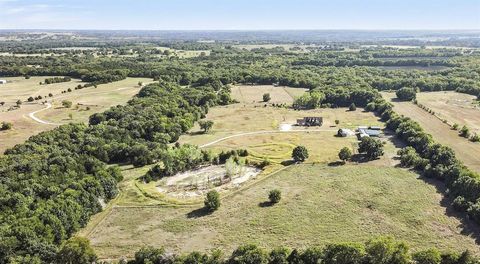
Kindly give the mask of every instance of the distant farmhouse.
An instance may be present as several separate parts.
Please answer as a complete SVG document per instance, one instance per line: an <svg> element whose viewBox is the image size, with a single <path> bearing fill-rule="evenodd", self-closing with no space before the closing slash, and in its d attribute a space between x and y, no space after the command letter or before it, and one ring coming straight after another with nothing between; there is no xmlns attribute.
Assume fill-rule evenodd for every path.
<svg viewBox="0 0 480 264"><path fill-rule="evenodd" d="M5 80L0 80L0 84L6 84L8 82Z"/></svg>
<svg viewBox="0 0 480 264"><path fill-rule="evenodd" d="M323 122L323 117L305 117L301 119L297 119L297 125L300 126L322 126Z"/></svg>

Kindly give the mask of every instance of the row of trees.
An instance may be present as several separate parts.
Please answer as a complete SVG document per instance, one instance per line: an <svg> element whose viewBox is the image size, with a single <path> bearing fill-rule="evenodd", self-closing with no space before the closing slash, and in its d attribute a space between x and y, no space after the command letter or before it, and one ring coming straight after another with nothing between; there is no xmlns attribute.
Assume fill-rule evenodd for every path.
<svg viewBox="0 0 480 264"><path fill-rule="evenodd" d="M160 264L175 263L236 264L315 264L319 263L332 264L404 264L412 263L425 264L471 264L478 263L479 260L471 255L470 251L465 251L461 253L441 252L434 248L415 252L411 252L407 244L388 237L381 237L370 240L364 244L356 243L337 243L329 244L323 247L310 247L303 249L292 249L285 247L279 247L269 251L252 244L241 246L234 250L230 256L224 256L221 251L215 250L209 254L194 252L178 256L166 253L162 248L145 247L136 252L133 260L125 261L122 263L135 264L145 264L149 263Z"/></svg>

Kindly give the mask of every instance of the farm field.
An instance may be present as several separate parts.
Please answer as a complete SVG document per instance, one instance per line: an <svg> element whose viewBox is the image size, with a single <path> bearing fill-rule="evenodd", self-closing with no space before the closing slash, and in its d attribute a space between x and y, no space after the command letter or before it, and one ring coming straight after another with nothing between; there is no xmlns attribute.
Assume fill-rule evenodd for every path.
<svg viewBox="0 0 480 264"><path fill-rule="evenodd" d="M305 164L289 168L229 197L222 199L222 207L212 215L201 215L201 205L185 206L115 206L106 211L107 217L88 232L81 233L89 238L97 254L102 258L118 258L122 256L130 256L143 245L163 246L170 252L188 252L194 250L206 251L216 248L229 252L240 244L254 243L267 248L273 248L279 245L302 248L314 245L320 246L330 242L354 241L363 242L374 236L387 234L409 243L415 250L424 249L433 246L446 250L460 250L469 249L476 253L480 252L468 227L455 217L449 216L450 210L442 206L442 196L434 186L421 179L415 174L402 169L365 164L330 167L323 164ZM274 206L265 206L268 191L274 188L280 189L283 194L282 202Z"/></svg>
<svg viewBox="0 0 480 264"><path fill-rule="evenodd" d="M458 135L458 131L452 130L450 126L444 123L438 118L410 102L400 102L393 100L394 110L395 111L400 114L411 118L415 121L419 122L422 127L427 133L431 134L436 141L452 148L455 152L458 158L466 165L470 168L480 173L480 155L471 155L475 153L480 153L480 144L472 142ZM395 97L395 93L381 93L385 98L390 100ZM452 106L444 108L447 114L449 108L453 110Z"/></svg>
<svg viewBox="0 0 480 264"><path fill-rule="evenodd" d="M0 106L0 121L12 122L14 129L6 131L0 131L0 153L16 144L23 142L31 136L43 131L49 130L60 124L72 122L86 122L91 114L103 111L114 105L126 103L139 90L138 83L140 81L147 83L152 79L142 78L130 78L117 82L101 85L96 88L91 87L78 90L73 90L78 85L83 83L79 80L73 80L69 82L58 83L46 85L39 85L39 82L44 81L46 77L32 77L28 80L21 77L16 77L12 78L5 78L10 83L0 86L0 99L5 102L5 106ZM9 111L7 110L19 99L23 101L20 109ZM35 97L41 95L45 98L30 103L26 101L29 96ZM72 102L72 108L65 108L60 104L64 100L68 100ZM47 100L52 107L47 109L48 105L45 105L39 102ZM73 89L71 93L60 93L69 88ZM41 121L31 119L32 114ZM52 93L54 97L48 97L48 93Z"/></svg>
<svg viewBox="0 0 480 264"><path fill-rule="evenodd" d="M417 102L433 110L440 119L446 119L450 125L457 123L460 127L464 125L470 128L472 132L480 134L480 105L475 96L462 93L458 93L453 91L444 91L440 92L423 92L417 94Z"/></svg>

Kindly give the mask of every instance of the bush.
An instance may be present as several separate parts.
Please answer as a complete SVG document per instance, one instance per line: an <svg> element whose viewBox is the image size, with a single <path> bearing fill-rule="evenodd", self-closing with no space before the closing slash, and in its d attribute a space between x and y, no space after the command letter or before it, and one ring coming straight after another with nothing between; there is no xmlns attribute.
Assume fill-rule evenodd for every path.
<svg viewBox="0 0 480 264"><path fill-rule="evenodd" d="M275 189L270 191L268 197L270 201L270 202L274 204L279 202L281 199L281 191L277 189Z"/></svg>
<svg viewBox="0 0 480 264"><path fill-rule="evenodd" d="M306 160L309 156L308 151L304 146L298 146L294 148L292 152L292 157L295 162L302 162Z"/></svg>
<svg viewBox="0 0 480 264"><path fill-rule="evenodd" d="M217 210L220 206L220 196L218 192L214 190L208 192L204 201L205 207L208 211L212 212Z"/></svg>
<svg viewBox="0 0 480 264"><path fill-rule="evenodd" d="M479 142L480 140L480 135L479 135L475 133L475 134L471 136L470 140L473 142Z"/></svg>
<svg viewBox="0 0 480 264"><path fill-rule="evenodd" d="M460 136L467 138L470 136L470 132L468 127L464 125L460 130L459 133Z"/></svg>
<svg viewBox="0 0 480 264"><path fill-rule="evenodd" d="M72 106L72 102L67 100L63 100L65 101L62 101L62 106L66 108L70 108Z"/></svg>
<svg viewBox="0 0 480 264"><path fill-rule="evenodd" d="M4 131L2 130L10 130L13 126L13 124L9 122L2 122L0 129L0 130Z"/></svg>
<svg viewBox="0 0 480 264"><path fill-rule="evenodd" d="M269 102L271 99L271 97L269 93L265 93L264 95L263 93L263 102Z"/></svg>
<svg viewBox="0 0 480 264"><path fill-rule="evenodd" d="M31 96L26 100L29 102L33 102L34 100L35 99Z"/></svg>
<svg viewBox="0 0 480 264"><path fill-rule="evenodd" d="M341 160L345 162L346 161L350 159L351 159L352 155L352 151L347 147L345 147L341 149L338 155Z"/></svg>
<svg viewBox="0 0 480 264"><path fill-rule="evenodd" d="M355 104L353 102L349 107L349 111L356 111L356 109L357 109Z"/></svg>

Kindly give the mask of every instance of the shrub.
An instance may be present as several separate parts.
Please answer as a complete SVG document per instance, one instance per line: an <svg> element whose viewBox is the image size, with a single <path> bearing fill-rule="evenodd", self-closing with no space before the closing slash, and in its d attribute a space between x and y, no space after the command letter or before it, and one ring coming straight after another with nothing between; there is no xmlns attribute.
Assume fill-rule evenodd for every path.
<svg viewBox="0 0 480 264"><path fill-rule="evenodd" d="M205 208L209 211L212 212L217 210L220 206L220 196L218 192L214 190L208 192L204 201Z"/></svg>
<svg viewBox="0 0 480 264"><path fill-rule="evenodd" d="M340 122L340 120L336 119L335 122L335 123L337 126Z"/></svg>
<svg viewBox="0 0 480 264"><path fill-rule="evenodd" d="M464 125L460 130L459 133L460 136L467 138L470 136L470 132L468 127Z"/></svg>
<svg viewBox="0 0 480 264"><path fill-rule="evenodd" d="M338 155L341 160L345 162L346 161L350 159L351 159L352 155L352 151L347 147L345 147L341 149Z"/></svg>
<svg viewBox="0 0 480 264"><path fill-rule="evenodd" d="M263 102L269 102L271 99L271 97L269 93L265 93L264 95L263 93Z"/></svg>
<svg viewBox="0 0 480 264"><path fill-rule="evenodd" d="M304 146L298 146L294 148L292 152L292 157L295 162L302 162L306 160L309 156L308 151Z"/></svg>
<svg viewBox="0 0 480 264"><path fill-rule="evenodd" d="M480 135L479 135L476 133L472 135L470 139L472 142L479 142L480 140Z"/></svg>
<svg viewBox="0 0 480 264"><path fill-rule="evenodd" d="M10 130L13 126L13 124L9 122L2 122L0 129L1 130Z"/></svg>
<svg viewBox="0 0 480 264"><path fill-rule="evenodd" d="M33 102L34 100L35 99L31 96L26 100L29 102Z"/></svg>
<svg viewBox="0 0 480 264"><path fill-rule="evenodd" d="M72 102L67 100L63 100L65 101L62 101L62 106L66 108L70 108L72 106Z"/></svg>
<svg viewBox="0 0 480 264"><path fill-rule="evenodd" d="M349 107L349 111L356 111L356 106L353 102Z"/></svg>
<svg viewBox="0 0 480 264"><path fill-rule="evenodd" d="M274 189L270 191L268 197L271 203L276 204L274 203L278 203L281 199L281 191L277 189Z"/></svg>
<svg viewBox="0 0 480 264"><path fill-rule="evenodd" d="M457 130L458 130L459 126L460 125L456 123L452 125L452 129Z"/></svg>

